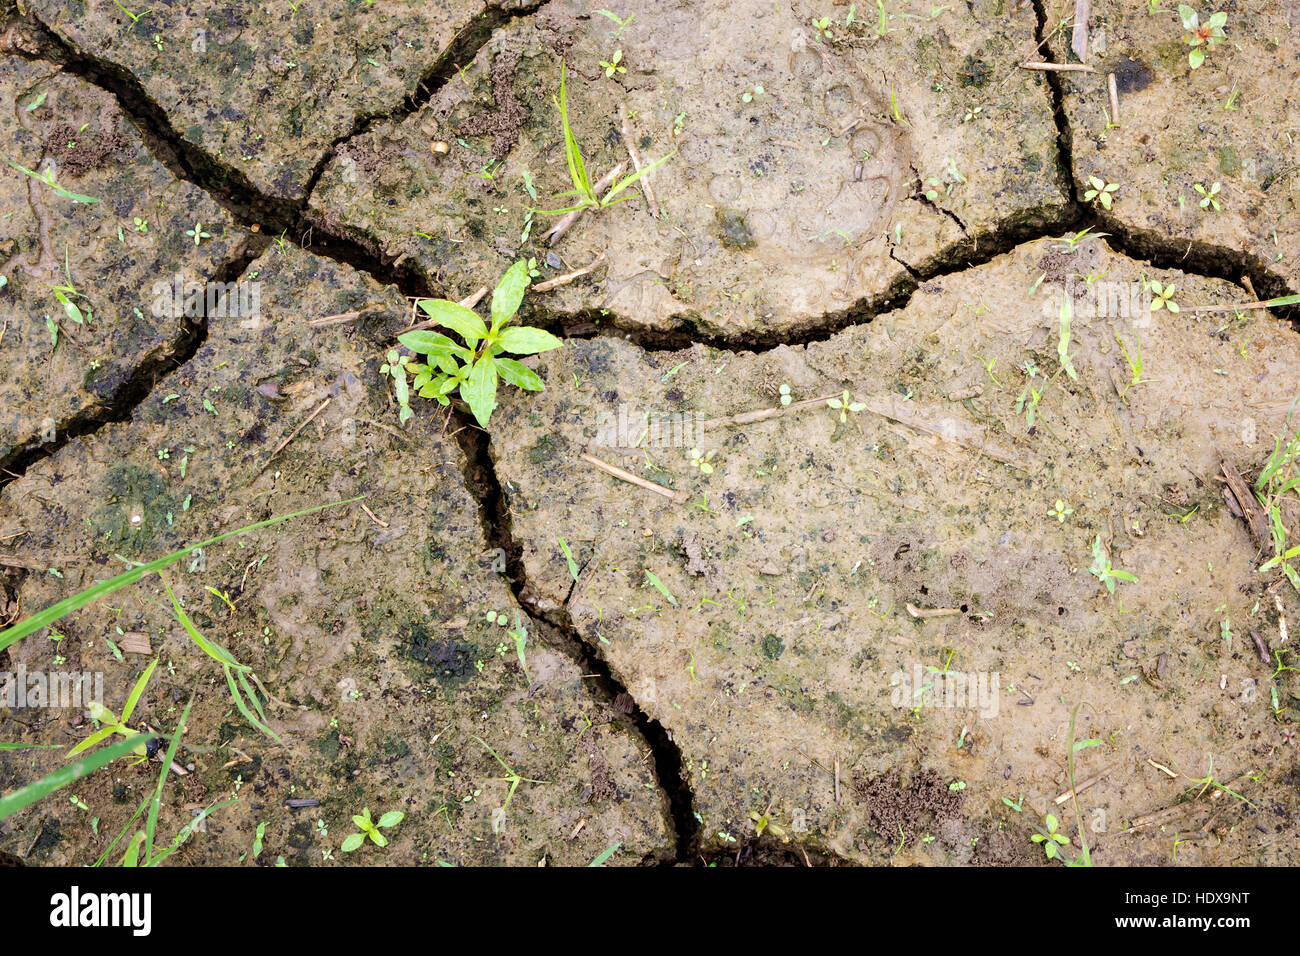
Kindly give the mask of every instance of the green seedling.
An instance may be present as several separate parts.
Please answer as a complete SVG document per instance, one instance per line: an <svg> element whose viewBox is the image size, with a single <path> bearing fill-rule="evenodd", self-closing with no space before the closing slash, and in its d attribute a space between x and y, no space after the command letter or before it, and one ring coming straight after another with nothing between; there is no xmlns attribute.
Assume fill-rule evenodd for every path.
<svg viewBox="0 0 1300 956"><path fill-rule="evenodd" d="M211 238L211 234L204 230L201 223L196 223L192 229L185 231L185 235L193 239L194 245L197 247L203 239Z"/></svg>
<svg viewBox="0 0 1300 956"><path fill-rule="evenodd" d="M1098 239L1110 235L1105 233L1101 233L1091 234L1091 227L1087 227L1072 236L1061 237L1060 241L1066 243L1066 249L1070 252L1074 252L1077 246L1084 241L1088 239Z"/></svg>
<svg viewBox="0 0 1300 956"><path fill-rule="evenodd" d="M572 555L570 548L564 538L560 537L558 542L566 559L569 573L572 579L575 583L578 581L580 569Z"/></svg>
<svg viewBox="0 0 1300 956"><path fill-rule="evenodd" d="M647 582L652 586L672 605L677 606L678 601L658 577L652 572L646 569L645 573Z"/></svg>
<svg viewBox="0 0 1300 956"><path fill-rule="evenodd" d="M508 764L485 742L477 737L473 738L506 770L506 776L500 779L510 783L510 788L502 808L507 809L520 783L525 782L542 785L548 783L545 781L522 777Z"/></svg>
<svg viewBox="0 0 1300 956"><path fill-rule="evenodd" d="M1069 348L1071 331L1072 308L1070 295L1065 295L1063 299L1059 317L1058 352L1058 358L1061 366L1071 380L1077 380L1078 376L1069 354Z"/></svg>
<svg viewBox="0 0 1300 956"><path fill-rule="evenodd" d="M495 407L499 379L528 391L544 391L544 383L534 371L502 353L530 355L561 347L564 342L540 328L506 325L516 315L530 279L527 263L520 259L509 268L498 284L491 300L490 328L478 314L454 301L424 298L416 303L435 322L457 333L466 344L462 345L445 335L431 330L414 330L399 336L398 341L412 352L426 356L427 364L409 362L387 363L383 370L394 376L400 406L406 372L415 375L408 389L447 406L453 393L458 391L479 425L485 428Z"/></svg>
<svg viewBox="0 0 1300 956"><path fill-rule="evenodd" d="M53 172L47 171L43 176L11 160L7 160L9 166L22 172L28 176L50 187L58 197L69 199L75 202L88 203L98 203L98 199L69 191L58 185L55 180Z"/></svg>
<svg viewBox="0 0 1300 956"><path fill-rule="evenodd" d="M188 635L202 651L222 666L230 694L238 710L251 725L277 743L281 740L270 728L258 694L249 683L250 679L255 684L262 697L269 698L267 692L249 666L238 663L228 650L215 642L209 640L200 633L178 600L164 576L163 585L171 601L176 618Z"/></svg>
<svg viewBox="0 0 1300 956"><path fill-rule="evenodd" d="M1117 330L1113 331L1130 371L1130 379L1121 395L1121 399L1127 394L1128 389L1141 384L1153 382L1157 380L1142 378L1144 367L1141 351L1140 338L1135 331L1135 339L1134 346L1131 352Z"/></svg>
<svg viewBox="0 0 1300 956"><path fill-rule="evenodd" d="M159 658L155 658L137 680L123 707L121 718L116 717L112 711L98 702L91 702L88 708L93 719L100 725L99 729L69 750L66 757L72 758L116 734L132 739L138 738L140 734L126 726L159 662ZM145 742L141 741L134 751L137 763L145 759L147 752Z"/></svg>
<svg viewBox="0 0 1300 956"><path fill-rule="evenodd" d="M1088 179L1089 188L1084 194L1083 198L1085 202L1097 202L1106 210L1110 210L1112 206L1114 193L1120 188L1119 184L1106 182L1102 177L1092 176Z"/></svg>
<svg viewBox="0 0 1300 956"><path fill-rule="evenodd" d="M1058 832L1058 822L1055 816L1049 813L1045 817L1046 830L1041 829L1031 836L1031 841L1042 845L1046 856L1049 861L1059 858L1064 859L1059 852L1059 848L1070 844L1069 838L1062 833Z"/></svg>
<svg viewBox="0 0 1300 956"><path fill-rule="evenodd" d="M1179 4L1178 11L1183 26L1188 31L1185 40L1191 48L1187 59L1192 70L1197 69L1204 63L1206 52L1226 39L1223 27L1227 24L1228 14L1222 11L1214 13L1204 23L1200 23L1199 14L1187 4Z"/></svg>
<svg viewBox="0 0 1300 956"><path fill-rule="evenodd" d="M527 679L531 682L531 676L528 670L526 660L527 630L517 609L515 614L514 628L508 632L513 640L518 662Z"/></svg>
<svg viewBox="0 0 1300 956"><path fill-rule="evenodd" d="M1056 517L1059 523L1064 523L1070 515L1074 514L1074 509L1068 506L1063 499L1056 499L1053 506L1047 512L1048 517Z"/></svg>
<svg viewBox="0 0 1300 956"><path fill-rule="evenodd" d="M812 24L823 38L829 40L833 39L830 28L833 22L830 17L825 16L812 19Z"/></svg>
<svg viewBox="0 0 1300 956"><path fill-rule="evenodd" d="M1129 572L1114 568L1100 541L1100 535L1097 535L1092 546L1094 561L1089 571L1103 584L1110 595L1114 595L1117 581L1137 582L1137 578Z"/></svg>
<svg viewBox="0 0 1300 956"><path fill-rule="evenodd" d="M634 14L630 15L625 19L620 18L615 14L608 10L601 9L594 12L598 14L604 16L613 22L617 27L617 31L610 34L611 39L616 41L620 40L624 32L630 24L636 18Z"/></svg>
<svg viewBox="0 0 1300 956"><path fill-rule="evenodd" d="M595 857L588 865L588 867L602 867L621 847L623 843L619 842L612 845Z"/></svg>
<svg viewBox="0 0 1300 956"><path fill-rule="evenodd" d="M699 448L692 448L689 453L691 466L698 469L704 474L712 474L715 466L711 463L713 458L717 455L717 449L711 450L706 454L702 454Z"/></svg>
<svg viewBox="0 0 1300 956"><path fill-rule="evenodd" d="M394 395L399 407L399 423L403 424L413 416L413 412L410 406L410 384L408 380L407 367L411 360L411 356L399 354L398 350L392 349L386 353L386 362L380 366L380 374L390 376L394 381Z"/></svg>
<svg viewBox="0 0 1300 956"><path fill-rule="evenodd" d="M1221 188L1220 182L1215 182L1207 189L1203 184L1199 183L1194 184L1194 190L1203 197L1199 202L1201 208L1218 211L1222 208L1218 198Z"/></svg>
<svg viewBox="0 0 1300 956"><path fill-rule="evenodd" d="M360 848L368 837L373 843L382 848L388 845L387 839L379 830L395 828L405 817L404 811L390 811L382 815L377 822L372 819L368 807L363 809L362 815L353 815L352 821L361 831L349 835L342 843L341 850L350 854Z"/></svg>
<svg viewBox="0 0 1300 956"><path fill-rule="evenodd" d="M626 67L622 66L621 62L623 54L621 48L615 50L609 61L599 61L600 65L604 70L606 78L611 78L618 74L622 74L627 72Z"/></svg>
<svg viewBox="0 0 1300 956"><path fill-rule="evenodd" d="M577 202L570 206L553 210L532 209L534 213L544 215L561 215L586 209L600 210L628 199L631 195L622 195L629 187L661 165L674 155L674 151L644 166L638 171L622 179L616 179L602 197L598 196L587 171L585 162L569 121L567 98L567 70L562 60L559 97L555 102L560 113L567 166L573 188L558 195L577 197Z"/></svg>
<svg viewBox="0 0 1300 956"><path fill-rule="evenodd" d="M1282 435L1275 438L1275 447L1255 483L1255 494L1267 518L1274 555L1258 568L1262 574L1279 569L1296 590L1300 593L1300 572L1295 565L1300 562L1300 544L1293 545L1282 511L1284 505L1294 506L1300 502L1300 430L1284 443ZM1289 433L1296 403L1293 403L1286 420L1284 435Z"/></svg>
<svg viewBox="0 0 1300 956"><path fill-rule="evenodd" d="M867 407L865 403L854 401L850 392L846 388L840 397L827 399L827 406L839 411L839 421L844 424L847 420L847 414L851 412L855 413L863 410Z"/></svg>
<svg viewBox="0 0 1300 956"><path fill-rule="evenodd" d="M1178 303L1172 299L1175 288L1173 284L1163 284L1157 280L1152 280L1148 287L1153 296L1150 309L1154 312L1163 309L1175 314L1181 311Z"/></svg>
<svg viewBox="0 0 1300 956"><path fill-rule="evenodd" d="M152 11L146 10L139 14L134 13L117 0L114 0L114 5L116 6L131 19L133 23L137 23Z"/></svg>

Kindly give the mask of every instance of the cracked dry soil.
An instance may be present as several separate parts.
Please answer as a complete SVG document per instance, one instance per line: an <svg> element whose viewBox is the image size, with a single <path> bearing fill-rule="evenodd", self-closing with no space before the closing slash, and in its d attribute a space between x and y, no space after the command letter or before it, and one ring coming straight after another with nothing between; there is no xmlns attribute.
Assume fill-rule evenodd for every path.
<svg viewBox="0 0 1300 956"><path fill-rule="evenodd" d="M223 531L328 502L365 498L224 542L166 573L198 629L258 674L274 741L235 710L222 670L186 636L156 575L0 651L0 692L24 673L98 672L115 713L151 659L161 660L131 723L164 732L194 703L160 826L169 835L221 801L175 859L189 865L245 863L260 826L263 863L585 865L615 845L605 864L1046 864L1032 836L1051 812L1095 863L1293 864L1300 785L1291 730L1300 695L1288 657L1300 600L1224 497L1224 463L1253 482L1281 439L1295 437L1300 374L1295 307L1233 311L1225 305L1296 294L1300 235L1300 7L1277 1L1231 12L1226 42L1193 71L1176 11L1094 1L1086 70L1023 70L1026 60L1074 66L1071 2L886 3L884 24L835 4L629 0L614 21L572 1L163 6L138 20L111 3L0 2L0 277L0 621L13 622L123 569ZM598 269L524 301L522 320L562 335L566 347L528 360L547 390L505 391L486 431L462 408L420 402L402 425L381 363L419 296L465 298L520 258L536 258L539 284L601 257ZM157 782L158 765L122 761L0 822L0 858L31 865L94 863ZM554 97L564 62L573 128L594 178L629 157L673 157L653 173L654 204L638 191L547 245L545 208L569 185ZM8 793L55 770L92 727L82 708L0 708L0 741L57 747L0 751L0 790ZM361 807L407 814L383 848L339 849ZM238 315L176 292L221 283L257 287L256 304ZM1078 813L1062 803L1076 707ZM1094 572L1094 547L1128 575L1111 594ZM1086 197L1093 175L1119 185L1109 209ZM1242 798L1197 796L1208 773ZM582 455L619 468L665 493L613 477ZM1282 529L1300 529L1300 506L1282 503ZM1116 75L1121 121L1111 116L1106 76ZM1180 307L1151 309L1153 281Z"/></svg>

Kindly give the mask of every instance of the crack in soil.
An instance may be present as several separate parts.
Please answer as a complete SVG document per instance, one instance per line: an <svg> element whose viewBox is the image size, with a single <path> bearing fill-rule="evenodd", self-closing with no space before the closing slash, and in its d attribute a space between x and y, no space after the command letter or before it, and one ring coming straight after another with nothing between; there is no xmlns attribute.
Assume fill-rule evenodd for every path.
<svg viewBox="0 0 1300 956"><path fill-rule="evenodd" d="M204 314L196 320L182 318L180 332L176 338L157 347L143 359L108 400L87 406L56 425L55 438L45 443L34 435L0 460L0 488L23 476L31 465L51 456L75 439L95 433L105 424L126 422L162 379L188 362L197 352L207 338L208 321L204 302ZM233 283L243 275L249 263L259 255L268 243L264 237L248 236L210 278L212 283Z"/></svg>
<svg viewBox="0 0 1300 956"><path fill-rule="evenodd" d="M697 822L694 813L694 796L684 776L682 752L661 723L647 715L594 646L580 635L564 606L555 611L543 611L538 605L534 591L528 581L520 547L513 537L510 516L491 455L489 435L475 426L464 412L455 411L451 420L458 426L454 435L461 449L466 485L479 503L481 526L490 548L501 548L506 556L506 582L519 605L530 618L537 633L548 636L548 642L562 650L576 662L584 674L594 676L593 683L613 710L626 715L650 750L654 760L655 776L664 795L675 841L675 857L662 863L686 863L696 858L699 843Z"/></svg>
<svg viewBox="0 0 1300 956"><path fill-rule="evenodd" d="M349 266L409 295L433 295L429 279L420 269L383 255L376 245L334 227L310 210L308 203L321 175L341 147L385 120L405 118L423 106L458 71L457 63L469 62L500 25L535 12L543 3L530 1L509 11L490 6L459 32L401 103L389 112L359 117L320 157L298 201L262 195L237 169L226 167L176 133L165 114L132 73L74 48L30 14L18 21L36 33L36 52L15 45L20 56L48 61L112 94L140 132L154 156L179 178L196 185L261 237L254 236L220 269L213 281L234 282L274 235L292 235L305 250ZM1049 71L1046 75L1058 137L1057 169L1069 194L1066 210L1039 210L966 238L916 267L888 254L908 272L885 292L781 334L712 335L697 328L691 315L676 316L676 328L655 331L632 326L615 313L603 316L594 308L572 313L551 312L544 305L526 304L526 319L570 339L620 335L649 351L675 351L698 343L725 350L757 352L825 340L843 330L905 307L922 284L986 263L1016 246L1088 228L1107 231L1106 242L1116 252L1154 265L1226 280L1243 287L1246 276L1264 299L1292 293L1285 283L1236 250L1197 242L1182 243L1148 231L1128 227L1111 215L1099 214L1081 202L1073 173L1072 140L1060 78ZM491 546L505 549L509 587L536 627L589 673L613 709L624 712L651 750L675 833L675 863L701 861L693 792L684 778L682 753L661 723L648 717L595 648L581 637L565 610L541 611L527 578L490 451L490 438L458 410L454 415L466 484L478 502L483 530ZM55 453L72 439L93 433L106 423L126 421L162 377L190 360L208 335L206 317L164 350L146 359L108 403L79 412L61 426L56 442L26 446L0 462L0 487L22 475L31 464ZM1046 0L1034 0L1041 51L1048 60ZM1273 314L1300 327L1300 308L1275 309Z"/></svg>

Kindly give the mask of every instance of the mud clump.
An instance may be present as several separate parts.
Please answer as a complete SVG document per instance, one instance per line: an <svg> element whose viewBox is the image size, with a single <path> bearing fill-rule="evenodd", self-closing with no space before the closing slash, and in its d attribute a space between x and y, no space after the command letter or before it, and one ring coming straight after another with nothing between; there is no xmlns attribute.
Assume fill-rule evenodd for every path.
<svg viewBox="0 0 1300 956"><path fill-rule="evenodd" d="M127 148L128 144L111 122L99 130L87 128L81 130L70 124L61 124L53 129L45 145L54 155L62 171L75 178L90 170L103 167L110 157Z"/></svg>
<svg viewBox="0 0 1300 956"><path fill-rule="evenodd" d="M456 641L434 638L427 629L420 625L412 625L406 629L401 638L403 652L411 659L428 668L440 685L453 689L463 686L476 675L474 648Z"/></svg>
<svg viewBox="0 0 1300 956"><path fill-rule="evenodd" d="M479 113L461 124L458 132L463 136L493 135L492 155L498 159L504 159L515 145L527 119L527 112L514 94L513 82L520 58L519 51L503 51L496 56L493 62L491 78L495 109Z"/></svg>
<svg viewBox="0 0 1300 956"><path fill-rule="evenodd" d="M1154 78L1154 74L1150 67L1145 63L1123 55L1114 68L1118 92L1125 94L1139 92L1148 87Z"/></svg>
<svg viewBox="0 0 1300 956"><path fill-rule="evenodd" d="M733 211L723 210L718 210L715 215L719 229L719 235L723 246L728 249L737 250L748 250L754 248L755 244L754 236L743 215Z"/></svg>
<svg viewBox="0 0 1300 956"><path fill-rule="evenodd" d="M914 839L931 824L958 818L963 794L951 790L935 771L924 771L905 785L898 770L893 770L856 785L870 826L874 832L886 838L902 832L908 840Z"/></svg>

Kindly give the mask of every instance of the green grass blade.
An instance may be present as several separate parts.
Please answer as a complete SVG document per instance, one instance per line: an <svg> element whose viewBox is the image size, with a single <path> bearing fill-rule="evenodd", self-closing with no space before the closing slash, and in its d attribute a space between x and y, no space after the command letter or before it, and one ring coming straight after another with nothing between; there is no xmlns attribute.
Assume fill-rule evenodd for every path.
<svg viewBox="0 0 1300 956"><path fill-rule="evenodd" d="M0 742L0 751L5 751L34 748L39 749L60 749L62 745L56 744L33 744L6 742Z"/></svg>
<svg viewBox="0 0 1300 956"><path fill-rule="evenodd" d="M244 700L236 684L231 668L227 667L225 673L230 693L239 712L258 730L279 743L279 737L267 726L258 720Z"/></svg>
<svg viewBox="0 0 1300 956"><path fill-rule="evenodd" d="M588 864L589 867L602 867L612 856L616 852L621 849L621 842L613 845L603 851Z"/></svg>
<svg viewBox="0 0 1300 956"><path fill-rule="evenodd" d="M259 698L259 696L250 685L246 677L245 672L241 670L234 673L246 696L259 717L264 724L269 723Z"/></svg>
<svg viewBox="0 0 1300 956"><path fill-rule="evenodd" d="M162 794L166 780L183 734L186 721L192 705L192 699L187 704L181 716L164 758L162 768L146 822L145 863L148 866L153 857L153 850Z"/></svg>
<svg viewBox="0 0 1300 956"><path fill-rule="evenodd" d="M358 496L351 499L318 506L248 525L192 545L132 569L108 580L98 582L79 593L63 600L0 632L0 652L26 636L50 625L65 616L138 581L149 574L162 570L179 561L197 549L208 547L230 538L329 508L358 501L365 496Z"/></svg>
<svg viewBox="0 0 1300 956"><path fill-rule="evenodd" d="M119 723L125 726L159 662L160 658L155 658L138 679L129 696L123 709Z"/></svg>
<svg viewBox="0 0 1300 956"><path fill-rule="evenodd" d="M228 805L238 802L238 798L232 798L205 808L188 823L179 830L171 845L155 856L146 866L153 867L157 866L174 853L186 842L197 826L211 814Z"/></svg>
<svg viewBox="0 0 1300 956"><path fill-rule="evenodd" d="M631 175L615 183L602 199L602 204L607 204L617 194L627 188L674 156L676 150L643 167Z"/></svg>
<svg viewBox="0 0 1300 956"><path fill-rule="evenodd" d="M114 760L130 753L138 744L142 738L138 735L113 744L62 768L33 783L0 797L0 821L5 818L104 766Z"/></svg>
<svg viewBox="0 0 1300 956"><path fill-rule="evenodd" d="M228 650L214 642L208 641L197 629L188 615L178 601L168 583L164 577L163 585L172 603L176 617L192 640L209 656L224 666L241 667Z"/></svg>

